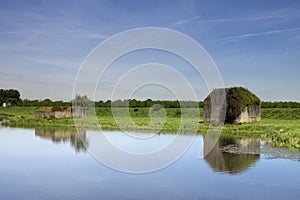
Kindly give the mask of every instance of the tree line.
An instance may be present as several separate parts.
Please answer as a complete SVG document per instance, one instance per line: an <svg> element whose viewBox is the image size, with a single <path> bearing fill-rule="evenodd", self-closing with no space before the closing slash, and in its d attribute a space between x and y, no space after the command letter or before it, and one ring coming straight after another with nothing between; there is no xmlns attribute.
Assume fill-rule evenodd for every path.
<svg viewBox="0 0 300 200"><path fill-rule="evenodd" d="M86 107L93 106L103 108L118 107L123 108L127 107L138 108L151 107L157 104L158 104L166 108L177 108L184 107L188 108L197 107L203 107L203 102L185 101L169 101L153 100L149 99L145 100L138 100L134 99L126 100L121 100L111 101L109 100L105 101L99 100L101 101L91 101L86 98L86 96L82 96L78 95L73 100L68 102L62 101L51 101L50 99L38 100L31 100L25 99L20 101L18 105L19 106L29 107L34 106L38 107L55 106L70 106L74 105L81 106L88 106Z"/></svg>
<svg viewBox="0 0 300 200"><path fill-rule="evenodd" d="M300 103L298 102L290 102L284 101L286 102L280 101L278 102L261 102L261 107L264 108L300 108Z"/></svg>
<svg viewBox="0 0 300 200"><path fill-rule="evenodd" d="M103 108L118 107L123 108L128 107L136 108L151 107L157 103L165 108L179 108L184 107L189 108L198 107L203 108L203 102L185 101L178 101L156 100L150 100L152 99L142 100L131 99L129 100L121 100L111 101L109 100L105 101L99 100L101 101L90 101L86 104L79 103L74 105L79 105L83 106L83 105L99 107ZM72 101L68 102L62 101L51 101L50 99L40 100L30 100L26 99L24 100L20 100L19 106L72 106ZM279 101L281 102L261 102L261 108L300 108L300 102L285 102Z"/></svg>
<svg viewBox="0 0 300 200"><path fill-rule="evenodd" d="M37 100L21 99L19 90L12 89L0 89L0 104L11 102L15 105L20 106L28 107L33 106L39 107L68 106L74 105L83 106L92 106L104 108L117 107L123 108L128 107L136 108L151 107L157 104L161 105L165 108L179 108L184 107L189 108L198 107L203 108L203 102L187 101L158 100L150 100L152 99L142 100L133 99L110 101L111 100L103 101L104 100L96 101L91 101L86 95L80 96L82 95L78 95L71 101L53 101L49 98L42 100ZM261 102L261 108L300 108L300 102L285 102L281 101L277 102L273 102L267 101L269 102Z"/></svg>

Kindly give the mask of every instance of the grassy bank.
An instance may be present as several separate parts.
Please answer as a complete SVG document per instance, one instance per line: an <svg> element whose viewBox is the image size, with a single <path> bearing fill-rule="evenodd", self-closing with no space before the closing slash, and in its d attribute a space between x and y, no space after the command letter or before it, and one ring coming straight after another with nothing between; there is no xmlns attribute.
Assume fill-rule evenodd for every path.
<svg viewBox="0 0 300 200"><path fill-rule="evenodd" d="M263 139L267 142L275 146L282 147L300 148L300 108L269 108L267 109L262 109L262 121L255 123L247 123L240 125L225 125L224 133L235 136L240 136L259 137Z"/></svg>
<svg viewBox="0 0 300 200"><path fill-rule="evenodd" d="M234 124L226 124L221 132L226 135L241 137L258 137L263 139L267 142L280 147L293 147L300 148L300 108L267 108L262 110L262 121L256 123ZM146 108L140 108L138 109L130 108L129 112L132 120L135 123L130 123L126 115L126 109L117 108L117 112L120 117L114 118L110 108L96 108L97 119L98 121L93 120L90 113L88 113L88 117L77 122L88 129L94 129L99 128L100 123L101 128L107 130L117 130L121 128L126 130L143 131L157 131L159 128L161 133L167 132L176 133L180 126L181 120L180 122L181 111L177 108L172 108L166 109L167 118L164 118L163 112L154 112ZM42 109L39 107L14 107L4 108L0 107L0 118L6 120L2 125L21 127L74 127L74 120L71 118L58 119L52 118L35 118L35 111ZM205 134L210 124L203 122L203 110L200 108L200 118L192 118L194 109L185 110L187 117L183 127L188 132L196 127L198 133ZM149 114L154 116L152 122Z"/></svg>

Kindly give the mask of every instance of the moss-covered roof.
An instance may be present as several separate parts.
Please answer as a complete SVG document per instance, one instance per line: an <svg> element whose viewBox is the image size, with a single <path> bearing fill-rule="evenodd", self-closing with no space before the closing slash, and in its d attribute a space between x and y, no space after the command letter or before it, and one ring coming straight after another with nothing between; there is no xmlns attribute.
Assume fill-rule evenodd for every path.
<svg viewBox="0 0 300 200"><path fill-rule="evenodd" d="M254 94L247 89L242 87L234 87L226 90L226 96L227 106L226 119L225 121L230 123L234 122L237 117L247 108L257 105L259 106L260 104L260 99Z"/></svg>

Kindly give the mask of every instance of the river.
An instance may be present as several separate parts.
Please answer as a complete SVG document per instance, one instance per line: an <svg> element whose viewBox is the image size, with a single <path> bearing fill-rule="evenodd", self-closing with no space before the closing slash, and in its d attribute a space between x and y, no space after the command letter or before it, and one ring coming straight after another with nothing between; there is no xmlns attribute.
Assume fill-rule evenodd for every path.
<svg viewBox="0 0 300 200"><path fill-rule="evenodd" d="M287 149L280 149L268 146L258 139L246 139L220 138L214 148L203 158L199 156L203 142L203 136L198 135L193 138L191 146L173 163L153 172L136 174L119 171L100 161L90 151L93 145L92 136L97 135L98 131L90 131L82 130L77 133L73 131L56 129L49 130L41 128L31 129L0 127L0 199L92 199L203 199L285 199L299 199L300 193L300 172L299 151L291 151ZM144 153L154 151L169 144L177 136L173 134L165 134L155 135L147 133L134 133L126 134L119 132L104 132L103 134L121 148L125 148L129 152L135 152ZM131 141L138 138L144 142L136 143ZM125 158L120 158L120 162L125 163L129 161ZM151 139L147 140L147 134ZM187 135L183 137L194 137Z"/></svg>

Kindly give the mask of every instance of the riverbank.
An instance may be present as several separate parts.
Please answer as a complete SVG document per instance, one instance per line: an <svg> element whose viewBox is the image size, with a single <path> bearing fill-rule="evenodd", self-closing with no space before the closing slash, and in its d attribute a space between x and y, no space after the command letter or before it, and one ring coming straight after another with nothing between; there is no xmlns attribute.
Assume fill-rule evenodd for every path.
<svg viewBox="0 0 300 200"><path fill-rule="evenodd" d="M300 108L268 108L262 109L262 121L260 122L239 124L225 124L222 130L222 134L239 137L251 137L260 138L273 145L279 147L300 148ZM152 111L147 108L137 108L139 109L130 108L129 112L134 124L129 123L126 116L118 118L117 122L109 108L96 108L97 120L96 122L89 111L87 118L79 120L79 126L88 129L95 129L100 128L99 123L102 130L120 130L121 125L122 130L135 131L156 131L159 127L161 133L177 133L181 122L181 113L179 108L169 108L165 110L167 117L160 120L159 116L152 119L159 119L157 120L151 120L148 114L153 115ZM52 118L35 118L35 112L43 108L40 107L12 107L4 108L0 107L0 118L5 119L4 126L19 127L53 127L74 128L75 126L73 118L64 118L60 119ZM200 119L190 118L185 118L186 120L183 127L187 132L197 129L197 133L205 135L205 134L209 127L209 123L203 122L203 109L200 109ZM188 112L187 116L193 116L194 109L191 108L184 111ZM122 108L117 108L118 112L126 114L126 109ZM164 124L164 119L166 120Z"/></svg>

